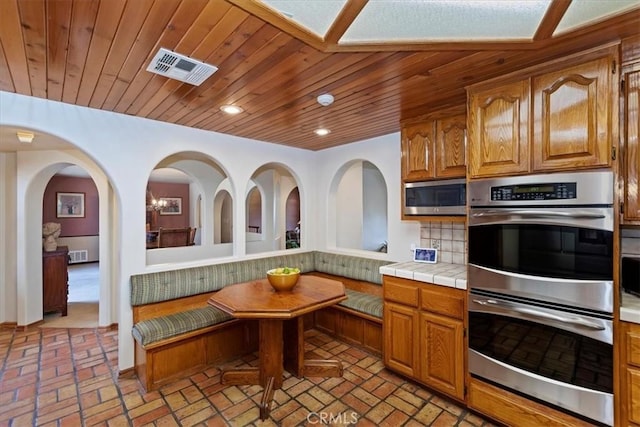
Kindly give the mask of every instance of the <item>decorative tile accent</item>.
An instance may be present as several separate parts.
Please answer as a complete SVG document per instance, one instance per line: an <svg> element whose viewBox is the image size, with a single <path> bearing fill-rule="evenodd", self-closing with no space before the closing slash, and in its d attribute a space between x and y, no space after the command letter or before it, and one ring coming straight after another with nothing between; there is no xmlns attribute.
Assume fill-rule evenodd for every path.
<svg viewBox="0 0 640 427"><path fill-rule="evenodd" d="M438 261L463 265L467 263L467 257L466 224L462 223L444 222L431 221L433 222L422 222L420 230L420 243L421 247L429 247L438 249Z"/></svg>

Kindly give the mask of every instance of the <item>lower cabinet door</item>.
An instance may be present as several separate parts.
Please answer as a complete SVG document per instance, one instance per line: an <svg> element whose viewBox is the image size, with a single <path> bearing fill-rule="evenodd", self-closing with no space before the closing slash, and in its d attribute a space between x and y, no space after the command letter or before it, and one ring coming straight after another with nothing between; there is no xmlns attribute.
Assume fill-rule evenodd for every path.
<svg viewBox="0 0 640 427"><path fill-rule="evenodd" d="M384 302L383 326L384 344L384 364L391 369L410 377L418 377L418 367L419 347L415 344L418 339L419 317L417 309L399 304Z"/></svg>
<svg viewBox="0 0 640 427"><path fill-rule="evenodd" d="M464 340L464 330L462 321L421 311L420 316L420 370L420 379L427 385L460 400L464 400L464 356L463 352Z"/></svg>

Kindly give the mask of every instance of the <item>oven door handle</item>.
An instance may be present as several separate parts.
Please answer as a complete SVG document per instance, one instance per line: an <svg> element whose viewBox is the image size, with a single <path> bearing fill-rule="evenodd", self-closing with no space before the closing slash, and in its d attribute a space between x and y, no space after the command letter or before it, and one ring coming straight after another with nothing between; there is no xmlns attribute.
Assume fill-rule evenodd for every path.
<svg viewBox="0 0 640 427"><path fill-rule="evenodd" d="M543 210L510 210L507 209L503 210L490 210L471 214L472 217L507 217L515 215L519 215L536 218L553 217L571 218L580 219L600 219L605 218L605 215L586 212L563 212Z"/></svg>
<svg viewBox="0 0 640 427"><path fill-rule="evenodd" d="M528 308L518 307L512 304L498 301L493 299L487 299L483 300L477 299L473 299L473 302L483 305L488 305L501 308L512 311L537 317L561 322L579 326L583 326L592 329L601 331L607 329L603 326L578 317L570 317L562 316Z"/></svg>

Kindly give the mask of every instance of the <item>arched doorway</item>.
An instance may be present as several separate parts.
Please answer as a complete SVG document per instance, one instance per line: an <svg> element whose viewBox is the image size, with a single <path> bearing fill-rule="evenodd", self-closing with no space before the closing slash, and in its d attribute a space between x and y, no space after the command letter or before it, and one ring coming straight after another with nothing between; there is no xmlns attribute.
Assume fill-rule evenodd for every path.
<svg viewBox="0 0 640 427"><path fill-rule="evenodd" d="M18 179L16 205L21 212L17 218L17 250L24 255L17 258L17 314L18 324L31 324L42 319L42 262L33 262L42 258L42 236L43 202L47 184L59 172L74 164L85 171L95 184L99 201L98 216L98 258L101 266L99 274L99 301L98 326L107 327L117 322L116 310L118 290L114 281L117 276L117 260L114 260L117 235L112 229L116 208L116 198L112 187L106 175L94 161L69 144L71 149L48 152L46 156L42 156L37 153L26 153L21 156L27 159L17 173Z"/></svg>

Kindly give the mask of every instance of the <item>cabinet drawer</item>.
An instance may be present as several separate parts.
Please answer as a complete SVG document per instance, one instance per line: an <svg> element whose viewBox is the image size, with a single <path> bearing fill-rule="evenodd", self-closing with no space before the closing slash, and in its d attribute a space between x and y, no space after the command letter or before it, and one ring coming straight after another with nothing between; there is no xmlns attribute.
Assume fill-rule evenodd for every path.
<svg viewBox="0 0 640 427"><path fill-rule="evenodd" d="M436 285L429 285L421 287L421 309L456 319L462 320L464 315L464 306L465 294L463 290L449 288Z"/></svg>
<svg viewBox="0 0 640 427"><path fill-rule="evenodd" d="M391 301L418 308L419 299L419 291L417 283L407 279L393 278L385 276L383 284L384 301Z"/></svg>
<svg viewBox="0 0 640 427"><path fill-rule="evenodd" d="M626 343L627 363L630 365L634 365L640 368L640 327L629 327L626 332Z"/></svg>

